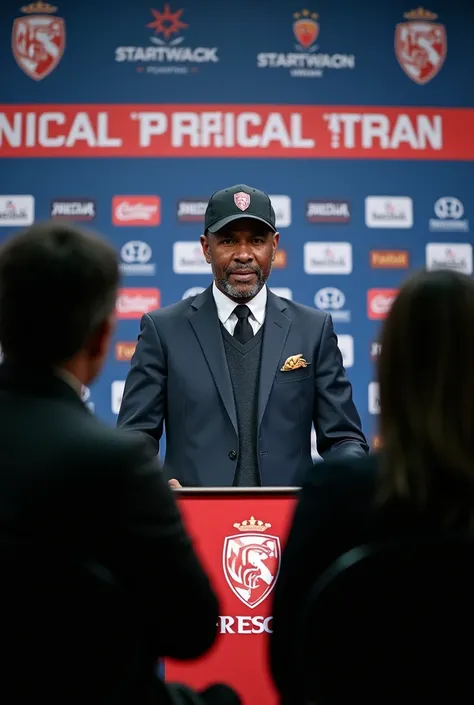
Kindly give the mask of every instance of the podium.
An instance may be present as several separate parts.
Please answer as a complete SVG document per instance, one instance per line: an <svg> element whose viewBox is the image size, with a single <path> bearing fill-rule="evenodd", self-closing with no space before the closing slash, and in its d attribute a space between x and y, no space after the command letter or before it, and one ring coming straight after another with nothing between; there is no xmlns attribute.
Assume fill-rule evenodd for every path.
<svg viewBox="0 0 474 705"><path fill-rule="evenodd" d="M268 641L272 628L272 592L279 573L281 553L295 507L298 488L184 488L175 491L186 528L192 538L197 553L209 575L220 604L217 640L210 652L196 661L182 662L166 659L164 666L165 681L183 683L197 690L216 682L222 682L234 687L241 697L243 705L277 705L278 698L271 679L268 663Z"/></svg>

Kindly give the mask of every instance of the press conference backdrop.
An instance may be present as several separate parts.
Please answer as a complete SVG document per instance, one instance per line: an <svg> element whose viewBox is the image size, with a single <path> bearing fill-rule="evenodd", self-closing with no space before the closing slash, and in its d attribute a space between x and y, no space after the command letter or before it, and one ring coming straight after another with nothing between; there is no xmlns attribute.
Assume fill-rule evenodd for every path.
<svg viewBox="0 0 474 705"><path fill-rule="evenodd" d="M268 191L277 213L282 247L270 283L278 294L331 313L368 439L375 445L379 402L374 363L380 351L378 329L407 273L421 267L446 267L472 274L472 235L474 224L474 46L472 39L474 5L463 0L439 1L423 8L404 0L350 2L267 0L226 3L208 0L69 2L26 4L3 0L0 17L0 237L10 237L37 218L69 218L101 231L113 242L121 256L123 282L117 304L118 326L114 345L100 380L84 396L98 415L114 425L142 313L200 292L212 279L198 245L206 199L217 189L242 182ZM41 291L33 304L41 317ZM31 355L42 341L32 341Z"/></svg>

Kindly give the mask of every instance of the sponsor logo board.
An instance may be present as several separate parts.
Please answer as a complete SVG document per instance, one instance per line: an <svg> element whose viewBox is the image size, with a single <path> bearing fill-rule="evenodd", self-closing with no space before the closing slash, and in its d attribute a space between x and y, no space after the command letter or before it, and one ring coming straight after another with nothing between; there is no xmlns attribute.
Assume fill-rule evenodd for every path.
<svg viewBox="0 0 474 705"><path fill-rule="evenodd" d="M50 217L53 219L61 219L79 221L91 221L95 219L96 215L96 200L85 198L63 198L52 200L50 206Z"/></svg>
<svg viewBox="0 0 474 705"><path fill-rule="evenodd" d="M121 288L118 293L116 308L116 315L118 319L140 319L146 313L160 307L160 291L155 288Z"/></svg>
<svg viewBox="0 0 474 705"><path fill-rule="evenodd" d="M159 196L117 196L113 196L112 205L112 221L114 226L126 226L130 227L141 226L159 226L161 218L161 205Z"/></svg>

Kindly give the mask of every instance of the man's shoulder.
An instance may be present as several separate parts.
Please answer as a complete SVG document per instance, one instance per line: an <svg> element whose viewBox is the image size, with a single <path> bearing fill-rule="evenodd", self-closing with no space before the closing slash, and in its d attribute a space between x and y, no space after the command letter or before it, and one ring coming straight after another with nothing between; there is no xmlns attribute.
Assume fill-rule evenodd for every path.
<svg viewBox="0 0 474 705"><path fill-rule="evenodd" d="M65 413L62 432L62 441L72 454L89 457L94 464L121 465L138 462L150 456L150 447L144 434L137 431L126 431L110 426L93 414L80 412L69 415Z"/></svg>

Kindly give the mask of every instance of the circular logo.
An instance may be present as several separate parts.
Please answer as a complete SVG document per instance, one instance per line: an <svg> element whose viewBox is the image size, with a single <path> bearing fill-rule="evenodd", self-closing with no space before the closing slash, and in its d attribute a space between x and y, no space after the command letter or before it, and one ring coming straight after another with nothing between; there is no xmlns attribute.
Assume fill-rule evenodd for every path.
<svg viewBox="0 0 474 705"><path fill-rule="evenodd" d="M121 257L124 262L130 264L145 264L151 259L152 251L150 247L147 243L139 241L130 241L121 248Z"/></svg>
<svg viewBox="0 0 474 705"><path fill-rule="evenodd" d="M436 216L440 219L460 219L464 213L464 209L463 205L459 199L452 197L445 197L438 199L435 204L434 209Z"/></svg>
<svg viewBox="0 0 474 705"><path fill-rule="evenodd" d="M206 288L197 286L198 287L193 287L186 290L183 295L182 298L183 300L189 297L193 297L198 295L205 291L205 289Z"/></svg>
<svg viewBox="0 0 474 705"><path fill-rule="evenodd" d="M330 311L339 310L345 305L345 297L342 291L336 288L328 287L319 290L315 295L314 302L316 307L324 311Z"/></svg>

